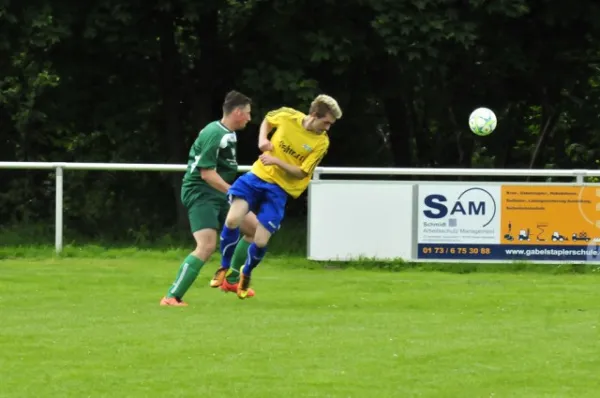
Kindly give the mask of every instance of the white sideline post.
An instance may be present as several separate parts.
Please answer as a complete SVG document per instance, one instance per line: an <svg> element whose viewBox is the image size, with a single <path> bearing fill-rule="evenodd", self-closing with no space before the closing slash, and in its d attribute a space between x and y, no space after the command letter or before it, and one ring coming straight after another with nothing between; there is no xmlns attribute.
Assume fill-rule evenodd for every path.
<svg viewBox="0 0 600 398"><path fill-rule="evenodd" d="M57 165L56 169L55 182L55 248L57 255L62 251L63 243L63 167Z"/></svg>

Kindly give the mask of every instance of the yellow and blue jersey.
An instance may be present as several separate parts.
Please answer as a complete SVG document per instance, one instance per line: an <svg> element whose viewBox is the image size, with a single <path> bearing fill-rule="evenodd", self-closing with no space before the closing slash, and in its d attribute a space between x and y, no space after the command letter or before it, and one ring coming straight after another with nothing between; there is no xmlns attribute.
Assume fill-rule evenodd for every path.
<svg viewBox="0 0 600 398"><path fill-rule="evenodd" d="M315 169L327 152L329 147L329 138L326 132L317 133L306 130L301 123L306 116L304 113L288 107L283 107L267 113L266 118L267 122L276 129L271 138L273 149L270 154L289 164L299 166L307 175L304 179L298 179L276 165L264 165L259 159L253 164L251 172L258 177L266 182L276 184L294 198L299 197L307 188Z"/></svg>

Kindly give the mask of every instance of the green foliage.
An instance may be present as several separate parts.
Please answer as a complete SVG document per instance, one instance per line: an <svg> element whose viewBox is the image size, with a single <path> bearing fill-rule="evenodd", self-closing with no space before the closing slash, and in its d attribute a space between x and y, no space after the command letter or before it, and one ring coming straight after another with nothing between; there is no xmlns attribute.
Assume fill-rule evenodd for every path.
<svg viewBox="0 0 600 398"><path fill-rule="evenodd" d="M96 0L86 3L40 0L24 3L0 0L0 156L3 160L183 163L196 132L207 122L219 117L223 93L234 88L249 94L254 99L254 121L240 137L240 164L250 164L257 156L255 132L265 111L284 105L306 111L314 95L325 92L337 97L345 114L331 131L332 146L323 164L342 166L508 167L595 168L600 160L600 24L600 7L591 0L567 3L538 0L455 1L435 0L332 0L319 3L291 0L122 2L118 0ZM77 239L97 239L150 244L162 235L169 243L188 238L184 211L178 204L179 175L152 173L68 172L65 187L65 214L68 227ZM0 171L0 219L3 226L25 223L51 224L54 194L51 173ZM467 116L477 106L491 107L499 117L498 131L488 137L476 137L468 131ZM290 204L289 215L304 218L305 198Z"/></svg>
<svg viewBox="0 0 600 398"><path fill-rule="evenodd" d="M92 214L88 215L83 211L67 217L65 221L63 243L65 254L70 256L90 247L94 250L105 251L118 250L134 246L143 250L179 250L188 251L193 249L194 242L190 232L167 226L162 226L160 235L155 232L152 224L140 222L144 217L148 218L148 214L142 214L139 210L119 223L106 222L101 215ZM0 227L0 249L7 256L15 255L20 256L27 252L28 248L35 248L33 252L42 251L46 253L54 252L55 229L53 223L43 224L32 222ZM289 255L305 257L306 253L307 241L307 232L305 220L290 218L284 221L283 228L274 235L269 245L269 254L274 255ZM121 231L122 225L133 224L137 223L138 227ZM161 212L157 209L154 213L154 220L159 219ZM93 208L100 205L92 203L85 203L86 207ZM108 207L119 207L107 202Z"/></svg>

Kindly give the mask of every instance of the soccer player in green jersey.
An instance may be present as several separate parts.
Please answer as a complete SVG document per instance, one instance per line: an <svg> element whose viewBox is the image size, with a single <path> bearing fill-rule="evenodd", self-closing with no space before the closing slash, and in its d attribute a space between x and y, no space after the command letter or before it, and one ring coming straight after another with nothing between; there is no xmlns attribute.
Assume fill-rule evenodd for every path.
<svg viewBox="0 0 600 398"><path fill-rule="evenodd" d="M161 299L160 306L184 306L188 305L181 299L196 279L202 267L216 249L217 241L217 230L222 226L230 205L226 194L238 171L236 152L236 131L244 128L251 118L251 100L240 92L232 91L226 95L223 105L223 116L221 120L212 122L202 129L189 151L188 166L182 183L181 198L182 202L187 209L192 233L196 242L196 249L188 255L180 266L178 273L166 296ZM239 269L244 263L257 226L256 214L248 213L240 229L245 236L236 243L235 253L232 263L233 272L229 273L225 282L219 287L225 291L237 292Z"/></svg>

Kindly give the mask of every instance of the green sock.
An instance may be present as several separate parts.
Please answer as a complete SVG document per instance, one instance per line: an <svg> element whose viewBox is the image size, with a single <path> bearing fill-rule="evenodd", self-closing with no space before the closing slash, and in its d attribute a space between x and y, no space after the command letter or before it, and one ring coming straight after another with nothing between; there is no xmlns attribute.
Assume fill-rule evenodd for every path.
<svg viewBox="0 0 600 398"><path fill-rule="evenodd" d="M239 275L240 269L244 264L247 258L247 254L250 243L241 238L236 247L232 258L230 270L226 278L229 283L237 283L239 280Z"/></svg>
<svg viewBox="0 0 600 398"><path fill-rule="evenodd" d="M167 297L175 297L181 299L196 279L200 271L204 264L204 262L196 257L190 254L186 258L182 264L181 264L175 280L167 293Z"/></svg>

